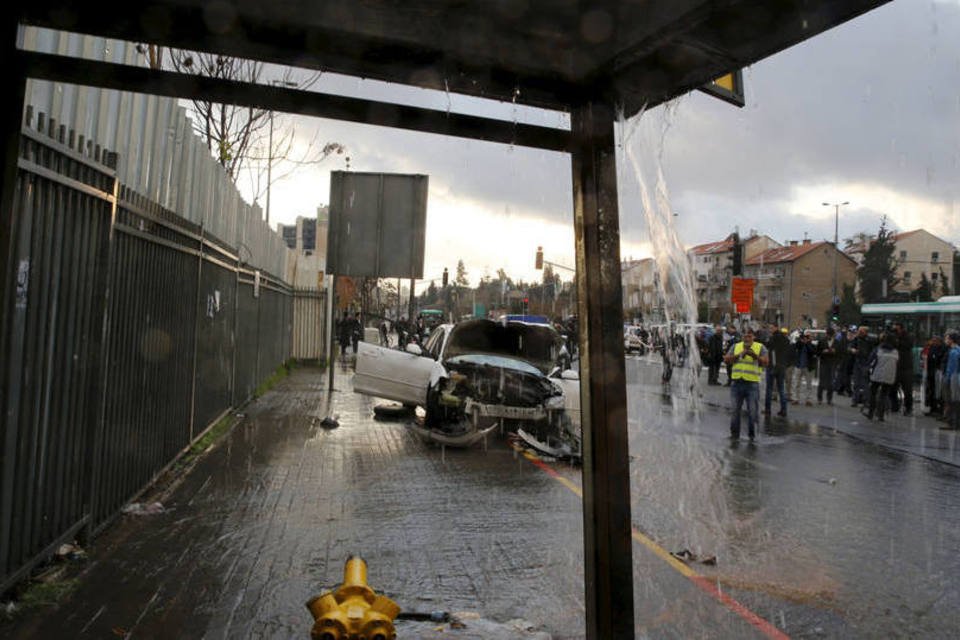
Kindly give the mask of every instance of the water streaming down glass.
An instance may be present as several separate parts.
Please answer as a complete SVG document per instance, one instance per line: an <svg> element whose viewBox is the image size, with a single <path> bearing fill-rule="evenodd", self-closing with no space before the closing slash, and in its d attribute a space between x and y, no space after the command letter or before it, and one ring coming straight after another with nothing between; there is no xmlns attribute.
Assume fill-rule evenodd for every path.
<svg viewBox="0 0 960 640"><path fill-rule="evenodd" d="M691 412L698 415L701 408L700 375L702 364L696 339L697 305L694 279L684 246L674 224L675 214L671 206L662 164L665 140L675 114L678 101L654 112L642 111L627 121L621 113L619 121L621 159L618 163L618 180L621 202L629 202L627 189L635 189L655 264L654 281L660 317L644 322L648 327L652 324L660 324L660 339L666 344L660 354L672 360L673 372L663 391L669 396L675 420L686 421ZM622 205L621 218L638 215L635 210ZM670 350L671 339L677 334L683 339Z"/></svg>

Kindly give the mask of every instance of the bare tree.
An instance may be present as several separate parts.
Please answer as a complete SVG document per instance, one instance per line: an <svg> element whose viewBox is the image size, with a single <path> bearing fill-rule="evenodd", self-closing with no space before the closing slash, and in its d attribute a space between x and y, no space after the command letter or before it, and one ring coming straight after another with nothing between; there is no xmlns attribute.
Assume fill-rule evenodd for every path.
<svg viewBox="0 0 960 640"><path fill-rule="evenodd" d="M271 164L281 161L284 168L270 177L270 181L277 182L302 166L320 163L333 154L342 154L346 148L338 142L318 143L316 136L300 149L295 149L296 132L291 125L275 126L281 119L269 110L202 100L192 100L193 131L206 142L208 149L235 183L244 171L249 174L254 199L258 199L270 188L265 177ZM256 61L208 53L171 49L165 50L154 45L138 45L138 51L145 57L149 67L158 69L169 67L177 72L248 83L264 83L264 64ZM280 78L271 79L270 84L300 89L308 89L320 78L320 72L314 73L304 78L296 78L290 69L286 69Z"/></svg>

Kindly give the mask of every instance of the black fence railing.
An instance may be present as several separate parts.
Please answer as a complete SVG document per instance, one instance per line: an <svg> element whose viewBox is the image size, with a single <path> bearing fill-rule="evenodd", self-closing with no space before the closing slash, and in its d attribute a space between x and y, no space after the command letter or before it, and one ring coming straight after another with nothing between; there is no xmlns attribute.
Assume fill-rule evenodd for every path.
<svg viewBox="0 0 960 640"><path fill-rule="evenodd" d="M3 423L0 465L0 592L17 582L64 541L96 534L183 451L229 410L250 398L259 383L290 357L293 291L277 278L243 264L234 249L172 213L117 184L115 156L79 140L75 143L40 117L39 131L22 131L11 261L5 277L16 283L2 307L8 329L0 349L0 418Z"/></svg>

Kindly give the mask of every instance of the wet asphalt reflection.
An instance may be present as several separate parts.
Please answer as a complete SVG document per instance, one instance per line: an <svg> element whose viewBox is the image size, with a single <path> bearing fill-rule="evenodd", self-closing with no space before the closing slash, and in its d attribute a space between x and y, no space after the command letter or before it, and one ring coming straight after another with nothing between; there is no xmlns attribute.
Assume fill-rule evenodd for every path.
<svg viewBox="0 0 960 640"><path fill-rule="evenodd" d="M743 604L793 637L960 637L960 580L960 471L956 467L899 452L844 435L825 424L816 425L793 420L767 419L755 444L729 441L729 413L725 408L693 404L684 390L690 380L676 375L666 393L661 393L658 367L639 360L628 360L633 526L671 552L688 550L690 559L717 558L716 565L690 561L690 568L709 578ZM654 578L640 579L638 590L663 591Z"/></svg>
<svg viewBox="0 0 960 640"><path fill-rule="evenodd" d="M313 622L303 604L310 597L341 582L344 559L357 552L368 561L370 585L412 611L469 611L499 623L520 617L557 638L583 638L583 556L579 469L557 461L548 465L565 483L537 468L497 436L484 448L442 450L417 439L402 421L374 421L373 400L350 393L349 372L340 370L330 412L325 405L325 375L303 368L251 406L237 428L161 499L168 510L156 516L123 518L90 549L91 563L73 595L54 613L45 612L2 631L8 637L257 638L306 637ZM756 444L728 442L726 410L689 401L682 370L664 395L657 368L627 360L634 544L634 581L638 638L720 638L775 637L778 628L792 637L957 637L960 475L954 467L882 448L819 426L778 420L765 425ZM722 598L695 584L654 549L678 553ZM398 623L401 638L455 637L427 625ZM340 427L329 431L319 424L330 413L338 413ZM742 611L722 600L735 597Z"/></svg>

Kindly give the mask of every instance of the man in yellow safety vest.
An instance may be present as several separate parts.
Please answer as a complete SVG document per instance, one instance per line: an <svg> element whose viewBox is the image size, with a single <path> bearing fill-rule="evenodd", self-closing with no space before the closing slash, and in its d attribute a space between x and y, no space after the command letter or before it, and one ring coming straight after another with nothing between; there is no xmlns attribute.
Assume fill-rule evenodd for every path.
<svg viewBox="0 0 960 640"><path fill-rule="evenodd" d="M742 341L734 344L728 351L724 358L724 362L731 365L731 401L733 412L730 428L730 433L733 440L739 439L741 406L747 402L748 435L751 441L755 438L758 421L759 403L759 385L763 372L768 363L768 353L766 347L755 341L752 329L748 328L744 331Z"/></svg>

